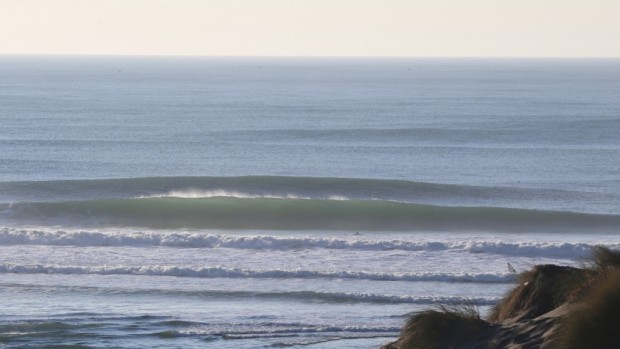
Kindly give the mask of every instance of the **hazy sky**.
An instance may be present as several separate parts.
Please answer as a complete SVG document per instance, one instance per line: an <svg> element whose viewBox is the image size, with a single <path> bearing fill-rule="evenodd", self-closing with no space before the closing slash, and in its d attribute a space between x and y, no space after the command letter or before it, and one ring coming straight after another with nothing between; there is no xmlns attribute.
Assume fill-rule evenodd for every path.
<svg viewBox="0 0 620 349"><path fill-rule="evenodd" d="M584 56L620 57L620 0L0 0L0 53L69 54L136 54L246 56L446 56Z"/></svg>

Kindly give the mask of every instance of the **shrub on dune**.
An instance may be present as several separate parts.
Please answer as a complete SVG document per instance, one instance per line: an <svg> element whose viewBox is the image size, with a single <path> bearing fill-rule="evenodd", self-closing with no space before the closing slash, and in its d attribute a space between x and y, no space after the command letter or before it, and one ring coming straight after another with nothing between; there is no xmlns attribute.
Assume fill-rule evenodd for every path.
<svg viewBox="0 0 620 349"><path fill-rule="evenodd" d="M423 311L415 314L410 317L401 331L401 335L396 347L402 349L417 349L446 348L450 347L458 342L475 337L481 330L490 326L487 322L481 319L477 309L473 306L464 306L462 307L441 307L437 309Z"/></svg>
<svg viewBox="0 0 620 349"><path fill-rule="evenodd" d="M569 349L610 349L620 348L620 335L619 331L620 317L620 252L600 247L595 249L592 262L598 273L597 278L576 308L561 322L557 335L557 347Z"/></svg>
<svg viewBox="0 0 620 349"><path fill-rule="evenodd" d="M620 267L620 252L612 250L608 248L601 246L597 246L593 248L591 260L589 264L591 269L599 273L603 273L609 270L614 269Z"/></svg>
<svg viewBox="0 0 620 349"><path fill-rule="evenodd" d="M519 347L571 349L620 349L620 269L620 251L614 251L604 247L594 247L590 260L581 268L552 265L536 265L532 269L520 274L517 285L493 308L486 321L482 320L475 307L442 307L417 313L411 316L404 326L398 340L383 347L387 349L423 349L484 347L503 348L513 344ZM558 312L549 313L562 305Z"/></svg>
<svg viewBox="0 0 620 349"><path fill-rule="evenodd" d="M547 312L568 301L575 299L588 279L589 271L582 269L564 266L550 265L537 265L530 270L520 274L517 286L508 292L504 298L494 307L488 317L489 322L500 322L513 317L526 318L534 318Z"/></svg>

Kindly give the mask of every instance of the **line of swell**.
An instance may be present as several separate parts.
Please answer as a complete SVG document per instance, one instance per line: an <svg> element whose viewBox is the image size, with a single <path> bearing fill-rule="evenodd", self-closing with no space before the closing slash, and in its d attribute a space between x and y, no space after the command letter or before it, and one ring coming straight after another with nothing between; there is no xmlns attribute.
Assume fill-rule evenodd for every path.
<svg viewBox="0 0 620 349"><path fill-rule="evenodd" d="M572 212L492 207L465 207L428 205L372 200L321 200L217 197L196 199L178 198L154 198L25 203L16 203L4 209L2 215L7 219L19 222L85 226L102 225L144 227L156 229L194 228L221 229L308 230L312 229L341 230L446 231L472 230L495 231L499 232L600 230L615 231L620 228L620 215L589 214Z"/></svg>
<svg viewBox="0 0 620 349"><path fill-rule="evenodd" d="M144 197L202 197L225 196L295 198L327 199L332 198L348 198L362 200L376 199L409 202L435 202L439 200L467 201L492 202L499 198L522 202L525 197L544 201L554 197L563 200L583 199L587 193L564 190L503 187L491 187L409 181L405 180L357 178L259 176L242 176L240 177L156 177L107 179L0 182L0 201L8 202L17 201L55 201L78 200L115 199Z"/></svg>
<svg viewBox="0 0 620 349"><path fill-rule="evenodd" d="M303 291L276 291L266 292L244 291L212 290L189 291L185 290L145 289L132 289L64 286L63 288L70 292L94 292L98 294L107 293L118 295L136 295L153 294L178 297L202 297L210 299L250 298L255 299L287 299L328 303L366 303L389 304L405 304L428 305L433 304L456 305L461 304L492 305L498 302L499 298L447 296L420 296L392 295L361 293L331 292ZM34 286L28 285L3 285L17 289L25 287L29 288ZM34 287L45 293L45 288L38 285ZM53 286L57 289L62 286Z"/></svg>
<svg viewBox="0 0 620 349"><path fill-rule="evenodd" d="M315 237L291 237L264 235L255 235L251 236L185 232L171 233L138 232L130 233L108 233L81 231L77 232L26 230L3 228L0 232L0 245L96 246L121 246L142 247L159 246L177 248L223 248L253 250L280 250L321 249L375 251L397 250L410 251L432 251L461 250L473 253L481 253L516 256L563 258L575 259L587 257L591 252L593 245L585 243L511 242L475 240L467 241L423 241L387 240L373 240L360 237L352 237L348 239ZM611 249L620 249L620 244L607 244Z"/></svg>
<svg viewBox="0 0 620 349"><path fill-rule="evenodd" d="M321 325L302 323L275 323L261 324L255 325L221 323L223 324L201 325L195 325L186 330L176 330L157 333L158 336L163 337L204 336L222 336L229 339L267 338L282 337L297 337L301 334L338 334L340 338L356 338L365 337L369 334L396 333L401 329L399 327L385 326L347 326Z"/></svg>
<svg viewBox="0 0 620 349"><path fill-rule="evenodd" d="M54 274L77 275L91 274L100 275L130 275L163 276L204 278L248 278L271 279L288 279L292 278L303 279L350 279L361 280L422 282L426 281L445 282L480 283L512 283L515 279L515 274L507 273L502 274L484 273L462 273L458 274L442 273L380 273L345 271L282 270L258 270L216 267L198 267L194 268L174 266L68 266L36 264L32 265L22 265L3 262L0 266L0 273L33 274Z"/></svg>

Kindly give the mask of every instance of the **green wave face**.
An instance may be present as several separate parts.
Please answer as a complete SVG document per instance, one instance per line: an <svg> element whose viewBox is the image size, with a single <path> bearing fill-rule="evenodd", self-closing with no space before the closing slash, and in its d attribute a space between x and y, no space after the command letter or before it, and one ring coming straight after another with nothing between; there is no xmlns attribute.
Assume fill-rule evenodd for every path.
<svg viewBox="0 0 620 349"><path fill-rule="evenodd" d="M322 229L327 230L355 230L438 231L481 230L512 232L550 230L566 231L600 229L617 230L620 226L620 216L490 207L459 207L426 205L373 200L320 200L306 199L213 197L192 199L184 198L162 198L116 199L33 203L17 203L8 208L10 219L20 221L51 220L98 224L155 228L251 229L290 230Z"/></svg>
<svg viewBox="0 0 620 349"><path fill-rule="evenodd" d="M263 176L243 176L241 177L156 177L107 179L9 182L0 182L0 201L36 201L89 200L108 198L131 198L145 196L163 195L169 192L187 190L205 191L216 190L245 193L255 195L285 196L289 194L314 198L323 198L332 195L341 195L360 199L375 198L396 198L445 195L445 192L482 195L486 188L396 180L355 178L303 177Z"/></svg>
<svg viewBox="0 0 620 349"><path fill-rule="evenodd" d="M4 182L0 183L0 203L21 202L49 202L110 200L164 197L205 198L223 197L268 198L300 198L317 200L340 199L375 201L391 201L443 206L474 206L524 208L608 214L617 214L619 211L610 206L601 211L599 206L587 204L600 201L619 202L613 195L602 197L582 191L517 187L490 187L384 179L355 178L262 176L243 176L239 177L166 177L38 181Z"/></svg>

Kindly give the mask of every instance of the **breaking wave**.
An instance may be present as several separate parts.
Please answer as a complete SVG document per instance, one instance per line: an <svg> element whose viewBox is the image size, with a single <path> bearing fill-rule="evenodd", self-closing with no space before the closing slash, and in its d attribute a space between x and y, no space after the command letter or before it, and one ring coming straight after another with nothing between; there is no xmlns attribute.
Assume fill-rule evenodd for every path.
<svg viewBox="0 0 620 349"><path fill-rule="evenodd" d="M386 281L398 281L417 282L421 281L450 282L503 283L510 283L515 281L515 274L507 273L502 274L484 273L401 273L381 273L346 271L285 270L258 270L216 267L190 267L168 266L70 266L35 264L31 265L24 265L4 263L0 265L0 273L85 275L89 274L100 275L137 275L205 278L248 278L271 279L316 279L320 278L329 279L344 279Z"/></svg>
<svg viewBox="0 0 620 349"><path fill-rule="evenodd" d="M216 324L195 324L188 329L180 330L173 330L155 333L156 336L164 338L187 337L197 336L220 337L228 339L279 338L297 338L288 345L279 342L278 347L311 345L328 341L344 339L367 338L393 336L400 331L400 327L390 326L379 326L365 325L357 326L319 325L307 323L290 323L271 322L267 323L252 324L252 326L241 324L228 323ZM305 336L312 336L309 342L298 342L303 339L300 335L305 337L307 341L309 339Z"/></svg>
<svg viewBox="0 0 620 349"><path fill-rule="evenodd" d="M0 231L0 245L40 245L63 246L134 246L138 247L159 246L179 248L223 248L253 250L280 250L319 249L373 251L401 250L406 251L431 251L460 250L472 253L481 253L516 256L563 258L585 258L591 253L593 245L585 243L547 242L526 241L520 242L511 242L480 240L454 241L412 241L393 239L387 240L354 236L347 238L337 238L302 236L246 235L235 235L193 232L159 233L155 232L111 233L80 231L50 231L3 228ZM620 245L612 244L607 246L614 249L620 249Z"/></svg>
<svg viewBox="0 0 620 349"><path fill-rule="evenodd" d="M578 202L598 196L591 193L577 191L539 188L492 187L408 181L404 180L355 178L259 176L243 176L239 177L156 177L82 180L67 180L0 182L0 202L23 202L46 201L51 202L111 199L152 198L163 197L194 198L230 197L237 198L271 198L327 200L331 199L376 200L434 204L495 206L520 207L531 207L537 203L545 202L545 207L564 207L567 203Z"/></svg>
<svg viewBox="0 0 620 349"><path fill-rule="evenodd" d="M360 303L383 304L405 304L428 305L434 304L453 305L463 304L490 305L496 304L501 298L495 297L472 297L450 296L420 296L379 294L352 292L293 291L265 291L227 290L198 290L160 289L90 287L70 286L52 286L54 290L62 289L69 292L123 295L160 295L178 297L198 297L211 299L242 299L249 298L253 299L276 300L288 299L299 301L330 303ZM19 290L24 285L11 285L12 289ZM49 292L47 288L38 286L42 292Z"/></svg>

